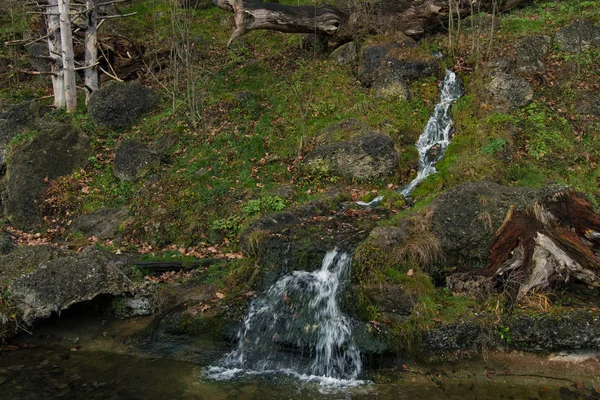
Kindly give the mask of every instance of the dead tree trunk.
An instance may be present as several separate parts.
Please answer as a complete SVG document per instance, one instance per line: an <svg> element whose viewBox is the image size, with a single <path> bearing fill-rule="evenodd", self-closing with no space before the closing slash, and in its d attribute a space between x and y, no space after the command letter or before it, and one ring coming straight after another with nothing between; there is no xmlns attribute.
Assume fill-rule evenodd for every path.
<svg viewBox="0 0 600 400"><path fill-rule="evenodd" d="M329 6L294 6L263 2L259 0L213 0L218 7L234 13L235 28L227 45L237 38L253 30L266 29L289 33L310 33L343 39L351 39L356 27L382 33L390 30L401 31L410 36L418 36L436 26L441 26L448 20L450 4L454 15L457 19L471 14L472 0L460 0L455 4L446 0L384 0L374 3L366 3L347 9L339 9ZM491 11L494 6L498 12L503 12L529 0L479 0L481 11Z"/></svg>
<svg viewBox="0 0 600 400"><path fill-rule="evenodd" d="M96 0L86 0L86 15L87 17L84 43L85 49L85 61L84 65L85 71L84 76L84 80L86 96L86 104L88 104L91 94L98 89L98 74L97 39L97 13Z"/></svg>
<svg viewBox="0 0 600 400"><path fill-rule="evenodd" d="M58 6L60 23L61 49L64 79L64 91L66 108L68 112L75 112L77 108L77 102L74 58L73 41L70 18L70 0L58 0Z"/></svg>
<svg viewBox="0 0 600 400"><path fill-rule="evenodd" d="M46 7L46 21L48 40L49 55L53 60L51 63L51 68L54 99L54 106L57 108L65 108L66 104L64 86L63 63L61 51L62 49L60 29L59 9L58 4L59 0L48 0L48 7Z"/></svg>
<svg viewBox="0 0 600 400"><path fill-rule="evenodd" d="M581 193L566 191L537 202L534 206L524 211L519 211L514 208L510 209L503 224L497 232L490 246L490 261L487 272L504 282L513 304L533 289L543 289L555 282L565 282L572 278L594 287L600 287L600 215L594 212L591 204Z"/></svg>

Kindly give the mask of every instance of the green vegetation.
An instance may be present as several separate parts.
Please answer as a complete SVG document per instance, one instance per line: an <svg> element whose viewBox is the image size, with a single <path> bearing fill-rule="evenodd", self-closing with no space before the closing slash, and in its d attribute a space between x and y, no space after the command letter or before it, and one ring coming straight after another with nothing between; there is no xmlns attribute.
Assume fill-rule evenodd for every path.
<svg viewBox="0 0 600 400"><path fill-rule="evenodd" d="M456 130L444 158L436 166L438 171L415 189L412 209L394 189L408 182L416 175L417 157L414 145L439 97L438 78L430 77L410 84L411 100L393 101L376 98L356 80L356 66L338 66L326 52L303 48L300 36L267 31L254 31L227 48L229 14L215 7L183 11L167 1L140 0L118 6L123 13L138 12L127 20L106 20L105 29L145 44L148 57L164 62L163 67L142 74L141 81L159 91L163 101L156 111L131 128L115 131L95 125L83 106L73 116L57 110L47 114L47 119L75 124L91 138L93 152L84 168L49 182L42 208L63 229L80 215L108 207L128 206L132 220L123 227L121 248L151 247L156 252L146 260L177 260L187 263L194 261L193 253L215 248L220 254L240 252L239 234L261 215L308 203L334 185L355 192L366 202L381 193L390 216L378 222L382 226L399 226L407 217L418 221L404 245L391 251L380 249L371 240L363 242L355 252L352 276L358 285L384 284L399 285L415 300L414 312L396 333L415 343L423 330L466 314L474 302L433 287L432 278L439 272L440 242L427 226L427 207L438 194L463 182L487 180L509 185L539 187L549 182L563 183L585 193L598 205L600 193L600 122L577 111L583 93L597 91L600 74L600 53L596 49L568 55L552 48L545 60L547 72L527 78L534 89L534 101L525 108L509 112L494 110L484 92L490 76L483 63L496 55L515 57L515 41L533 34L550 34L579 17L600 24L600 1L541 1L499 16L500 28L492 40L489 30L482 30L480 51L474 51L472 31L457 32L451 50L446 33L430 34L414 52L442 51L444 65L455 66L465 84L466 94L452 107ZM399 152L400 168L396 175L379 182L359 183L334 176L325 168L308 171L302 167L302 157L323 140L322 131L329 126L352 117L390 136ZM21 38L28 27L20 8L17 14L0 13L0 105L47 96L51 86L47 77L17 73L17 68L26 68L28 60L24 50L2 45L6 41ZM266 232L256 231L247 236L247 259L219 262L193 278L202 282L236 288L249 287L258 279L262 268L257 262ZM137 181L119 181L113 171L115 145L127 137L149 145L160 157L160 169ZM358 293L362 316L368 320L378 320L383 314L364 291ZM193 65L176 66L165 56L183 48L190 50ZM25 131L11 140L12 146L32 139L34 131ZM174 32L173 20L188 21L189 32ZM0 318L6 314L6 302L0 296ZM510 332L499 331L501 340L510 341ZM137 269L131 275L141 280L145 272ZM343 134L338 132L329 139L344 140ZM391 39L380 36L368 39L373 42Z"/></svg>

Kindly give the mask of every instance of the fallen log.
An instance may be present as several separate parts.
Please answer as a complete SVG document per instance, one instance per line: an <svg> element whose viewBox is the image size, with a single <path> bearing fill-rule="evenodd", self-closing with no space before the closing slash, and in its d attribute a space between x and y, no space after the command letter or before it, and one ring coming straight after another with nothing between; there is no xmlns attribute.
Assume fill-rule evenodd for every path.
<svg viewBox="0 0 600 400"><path fill-rule="evenodd" d="M212 0L216 6L227 11L234 13L234 30L228 42L228 46L237 38L251 31L264 29L290 33L309 33L342 40L350 40L359 32L383 33L390 31L400 31L410 36L419 36L435 27L442 27L450 18L463 18L478 10L482 12L504 12L529 0L439 0L383 0L373 3L360 3L354 7L338 8L329 5L317 6L295 6L252 0Z"/></svg>
<svg viewBox="0 0 600 400"><path fill-rule="evenodd" d="M593 287L600 287L600 215L594 212L592 205L583 194L572 191L564 191L539 201L523 212L511 207L502 225L496 233L489 248L489 264L486 271L488 275L494 276L504 284L511 306L533 289L544 289L556 282L566 282L572 278Z"/></svg>

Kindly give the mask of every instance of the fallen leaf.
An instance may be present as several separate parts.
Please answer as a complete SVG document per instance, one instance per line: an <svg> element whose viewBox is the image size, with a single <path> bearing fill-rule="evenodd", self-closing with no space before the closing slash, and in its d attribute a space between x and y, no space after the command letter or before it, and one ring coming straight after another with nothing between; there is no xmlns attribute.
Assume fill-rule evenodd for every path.
<svg viewBox="0 0 600 400"><path fill-rule="evenodd" d="M214 295L219 299L223 299L224 297L224 295L222 293L218 292Z"/></svg>

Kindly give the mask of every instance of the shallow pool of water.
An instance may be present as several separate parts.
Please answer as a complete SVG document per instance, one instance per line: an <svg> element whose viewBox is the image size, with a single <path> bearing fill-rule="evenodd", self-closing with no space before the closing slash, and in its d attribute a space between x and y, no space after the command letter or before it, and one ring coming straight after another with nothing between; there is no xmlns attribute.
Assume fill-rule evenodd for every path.
<svg viewBox="0 0 600 400"><path fill-rule="evenodd" d="M24 335L16 340L17 347L5 347L0 353L0 400L41 399L139 399L150 400L183 399L395 399L600 399L600 357L596 354L585 354L540 356L517 353L489 352L483 359L431 365L399 360L394 368L382 370L367 369L364 378L372 382L358 387L328 388L283 374L244 375L237 379L222 381L209 380L203 371L224 356L227 348L213 346L209 343L181 338L153 337L151 343L141 341L134 335L148 324L149 320L141 318L124 321L111 320L96 316L66 315L36 328L35 335Z"/></svg>

